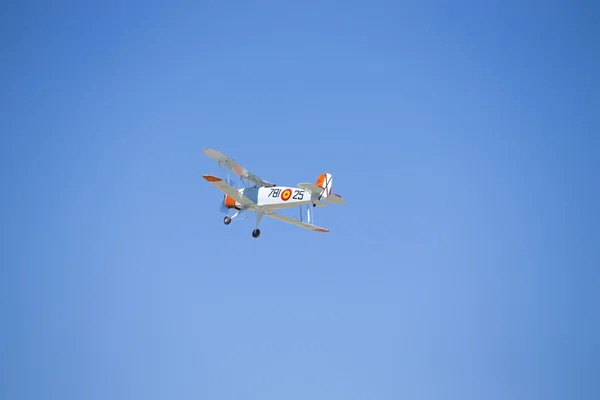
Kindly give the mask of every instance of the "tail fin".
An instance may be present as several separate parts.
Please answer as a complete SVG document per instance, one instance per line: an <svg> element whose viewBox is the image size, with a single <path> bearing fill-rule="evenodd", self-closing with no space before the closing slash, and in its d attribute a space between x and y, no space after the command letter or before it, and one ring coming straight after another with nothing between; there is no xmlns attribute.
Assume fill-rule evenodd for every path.
<svg viewBox="0 0 600 400"><path fill-rule="evenodd" d="M330 195L331 195L332 187L332 175L328 173L324 173L320 175L316 181L316 185L324 190L322 197L325 198Z"/></svg>

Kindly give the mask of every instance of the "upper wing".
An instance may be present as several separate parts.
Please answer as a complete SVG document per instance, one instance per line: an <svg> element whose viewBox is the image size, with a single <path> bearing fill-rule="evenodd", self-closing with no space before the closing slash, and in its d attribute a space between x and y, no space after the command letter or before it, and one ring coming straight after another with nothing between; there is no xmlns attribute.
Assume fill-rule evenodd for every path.
<svg viewBox="0 0 600 400"><path fill-rule="evenodd" d="M232 198L237 202L243 205L247 206L256 205L251 200L244 196L238 191L220 178L210 175L203 175L203 178L223 192Z"/></svg>
<svg viewBox="0 0 600 400"><path fill-rule="evenodd" d="M329 232L329 229L322 228L317 226L302 222L296 219L272 212L267 212L263 215L279 220L317 232Z"/></svg>
<svg viewBox="0 0 600 400"><path fill-rule="evenodd" d="M263 180L243 167L232 159L221 152L217 150L208 148L204 148L202 151L209 157L230 170L240 177L245 179L261 187L271 187L275 186L274 184Z"/></svg>

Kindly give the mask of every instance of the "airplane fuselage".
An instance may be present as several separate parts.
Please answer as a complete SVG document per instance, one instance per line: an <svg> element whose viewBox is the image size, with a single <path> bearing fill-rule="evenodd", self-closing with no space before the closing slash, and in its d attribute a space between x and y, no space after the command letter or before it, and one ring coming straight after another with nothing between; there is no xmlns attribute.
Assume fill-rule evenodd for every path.
<svg viewBox="0 0 600 400"><path fill-rule="evenodd" d="M315 202L318 203L318 196L314 195L310 192L304 189L293 187L275 186L277 187L255 187L238 189L239 192L253 202L259 207L263 206L270 209L281 209L295 207ZM239 203L234 201L231 197L226 196L225 203L228 208L240 209L244 207Z"/></svg>

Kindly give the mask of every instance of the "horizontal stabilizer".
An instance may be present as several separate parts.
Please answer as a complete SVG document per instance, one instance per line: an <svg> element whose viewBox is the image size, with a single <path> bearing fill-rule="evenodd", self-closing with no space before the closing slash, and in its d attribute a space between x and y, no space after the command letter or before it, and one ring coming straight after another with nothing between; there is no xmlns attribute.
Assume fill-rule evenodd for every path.
<svg viewBox="0 0 600 400"><path fill-rule="evenodd" d="M296 185L300 188L308 191L316 195L320 195L323 193L324 189L312 183L303 183Z"/></svg>
<svg viewBox="0 0 600 400"><path fill-rule="evenodd" d="M292 218L279 214L273 212L269 212L264 214L265 216L269 217L298 226L317 232L329 232L329 230L324 228L318 227L318 226L299 221L299 220Z"/></svg>
<svg viewBox="0 0 600 400"><path fill-rule="evenodd" d="M324 199L324 200L332 204L340 205L345 203L345 201L340 195L336 194L333 194Z"/></svg>
<svg viewBox="0 0 600 400"><path fill-rule="evenodd" d="M226 182L220 178L212 175L203 175L203 178L220 190L226 194L237 202L245 206L254 205L255 203L250 200L246 197L240 194L240 192Z"/></svg>

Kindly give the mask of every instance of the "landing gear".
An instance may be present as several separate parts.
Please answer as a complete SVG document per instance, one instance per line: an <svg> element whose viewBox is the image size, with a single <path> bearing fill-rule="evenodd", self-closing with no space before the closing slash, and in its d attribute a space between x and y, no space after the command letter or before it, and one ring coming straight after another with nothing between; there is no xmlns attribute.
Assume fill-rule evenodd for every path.
<svg viewBox="0 0 600 400"><path fill-rule="evenodd" d="M259 237L261 232L258 228L263 216L263 213L257 211L256 228L252 231L252 235L255 239ZM223 220L223 221L225 225L229 225L239 214L243 213L246 209L242 208L232 216L225 216Z"/></svg>
<svg viewBox="0 0 600 400"><path fill-rule="evenodd" d="M254 238L258 238L260 235L260 231L258 228L259 225L262 219L263 215L262 213L258 212L257 215L256 226L256 228L257 229L253 230L252 235Z"/></svg>
<svg viewBox="0 0 600 400"><path fill-rule="evenodd" d="M223 221L225 225L229 225L232 221L234 219L239 215L245 211L245 209L243 208L239 210L232 216L225 216L223 220Z"/></svg>

